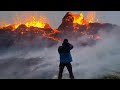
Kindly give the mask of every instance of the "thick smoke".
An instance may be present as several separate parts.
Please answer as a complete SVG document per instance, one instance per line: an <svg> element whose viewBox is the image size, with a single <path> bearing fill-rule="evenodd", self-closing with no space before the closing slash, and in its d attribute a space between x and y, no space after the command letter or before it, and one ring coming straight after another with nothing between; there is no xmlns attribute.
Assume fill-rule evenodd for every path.
<svg viewBox="0 0 120 90"><path fill-rule="evenodd" d="M87 79L92 78L102 78L102 77L107 75L112 74L119 72L120 65L119 67L120 60L119 62L120 54L120 49L119 44L120 44L119 40L120 38L119 33L120 35L120 30L117 28L113 30L108 34L104 32L100 32L98 33L102 36L102 40L96 43L97 44L93 46L89 46L82 48L76 47L72 52L74 59L75 62L73 64L73 70L75 74L76 78L86 78L84 79L89 78Z"/></svg>
<svg viewBox="0 0 120 90"><path fill-rule="evenodd" d="M31 78L46 79L56 79L58 74L59 62L59 55L57 50L61 43L56 44L49 47L44 46L50 43L46 41L42 41L44 42L43 47L39 47L43 43L39 43L37 42L44 39L37 36L34 40L33 44L28 43L30 42L24 41L24 40L19 43L17 43L10 47L6 49L1 50L0 53L0 78L9 78L9 79L13 78L23 79L21 78L27 79ZM74 41L69 40L70 43L74 45L74 49L71 52L73 59L72 66L73 64L73 72L75 76L76 79L89 79L93 78L94 79L98 78L102 78L103 76L111 74L117 72L119 72L120 68L120 59L119 61L120 55L120 41L119 43L120 38L119 33L120 35L120 28L115 28L108 33L103 30L100 30L99 34L102 38L102 39L91 46L79 46L79 43L82 39L83 41L88 40L84 37L81 37ZM69 78L68 72L66 68L64 69L63 78Z"/></svg>

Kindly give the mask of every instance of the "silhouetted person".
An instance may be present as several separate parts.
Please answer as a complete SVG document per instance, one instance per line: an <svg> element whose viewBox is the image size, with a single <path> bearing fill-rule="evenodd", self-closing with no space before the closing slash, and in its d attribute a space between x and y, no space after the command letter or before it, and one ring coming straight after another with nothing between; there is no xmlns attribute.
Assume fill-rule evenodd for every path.
<svg viewBox="0 0 120 90"><path fill-rule="evenodd" d="M73 79L74 79L74 74L73 76L71 61L72 63L72 57L70 53L70 50L73 49L73 45L70 44L67 39L64 39L63 44L62 42L62 46L59 46L58 51L60 56L60 60L59 69L58 79L61 79L62 78L62 74L65 66L67 67L69 74L70 78Z"/></svg>

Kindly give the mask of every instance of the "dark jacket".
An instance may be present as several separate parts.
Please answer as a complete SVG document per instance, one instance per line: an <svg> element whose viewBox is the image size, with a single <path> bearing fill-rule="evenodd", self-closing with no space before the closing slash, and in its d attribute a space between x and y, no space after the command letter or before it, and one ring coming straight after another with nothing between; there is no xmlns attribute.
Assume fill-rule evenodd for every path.
<svg viewBox="0 0 120 90"><path fill-rule="evenodd" d="M71 50L73 49L73 45L72 45L69 43L63 43L62 46L59 46L58 50L60 57L60 63L68 63L72 61L72 57L70 51Z"/></svg>

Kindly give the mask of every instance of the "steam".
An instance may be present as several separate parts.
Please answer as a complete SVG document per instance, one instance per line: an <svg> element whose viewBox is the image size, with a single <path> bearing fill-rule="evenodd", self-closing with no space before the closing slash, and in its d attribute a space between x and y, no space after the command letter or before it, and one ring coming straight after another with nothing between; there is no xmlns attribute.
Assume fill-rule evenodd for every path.
<svg viewBox="0 0 120 90"><path fill-rule="evenodd" d="M45 45L50 43L46 41L45 43L37 42L43 39L41 38L36 37L36 38L31 46L30 45L29 43L25 41L18 44L14 45L7 49L3 50L0 51L0 78L10 78L8 79L15 78L19 78L19 79L23 78L27 79L29 78L48 79L56 79L58 74L59 64L59 55L57 51L59 45L60 47L61 43L59 43L50 47L45 47ZM93 78L94 79L104 77L102 76L107 75L116 72L120 72L120 59L119 61L120 55L120 41L119 43L120 37L120 28L114 28L111 32L107 33L103 30L100 30L99 35L103 38L92 46L84 46L86 47L78 46L78 45L81 40L84 40L85 42L86 38L84 37L80 38L75 41L71 41L69 40L70 43L74 45L74 49L71 52L73 59L72 65L73 67L73 72L76 79L89 79ZM69 78L68 72L66 68L64 69L63 78ZM40 47L41 44L43 44L44 47ZM20 47L18 46L23 46L24 43L25 47Z"/></svg>
<svg viewBox="0 0 120 90"><path fill-rule="evenodd" d="M119 35L120 32L118 28L117 28L113 30L108 34L104 33L105 32L100 32L98 33L102 36L103 40L100 41L95 45L91 47L87 46L89 47L82 48L76 47L73 51L73 56L75 60L74 64L73 65L74 70L73 68L73 70L76 76L76 78L99 78L105 75L107 75L115 72L119 72L120 65L119 67L120 59L119 61L120 55L120 50L119 43L120 45L119 38L120 38ZM103 29L102 31L104 31Z"/></svg>

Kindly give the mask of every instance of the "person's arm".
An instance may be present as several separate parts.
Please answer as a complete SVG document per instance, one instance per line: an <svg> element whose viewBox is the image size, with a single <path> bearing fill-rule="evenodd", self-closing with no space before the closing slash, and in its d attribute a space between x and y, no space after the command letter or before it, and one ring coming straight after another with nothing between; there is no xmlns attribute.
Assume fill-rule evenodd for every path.
<svg viewBox="0 0 120 90"><path fill-rule="evenodd" d="M69 46L70 50L73 49L73 45L69 43Z"/></svg>

